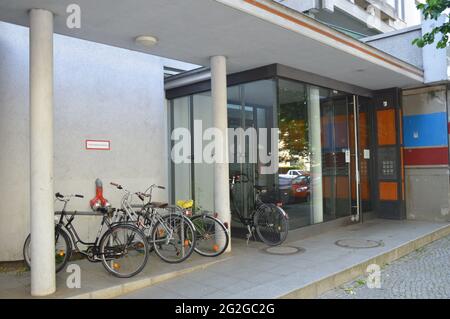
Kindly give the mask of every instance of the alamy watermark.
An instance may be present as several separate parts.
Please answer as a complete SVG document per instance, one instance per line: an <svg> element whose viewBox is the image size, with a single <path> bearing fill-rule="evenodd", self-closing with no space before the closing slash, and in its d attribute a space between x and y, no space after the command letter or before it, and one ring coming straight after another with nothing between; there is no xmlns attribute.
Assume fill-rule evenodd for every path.
<svg viewBox="0 0 450 319"><path fill-rule="evenodd" d="M70 273L66 280L66 286L70 289L80 289L81 287L81 269L79 265L75 264L69 264L65 272Z"/></svg>
<svg viewBox="0 0 450 319"><path fill-rule="evenodd" d="M368 274L367 281L367 287L370 289L381 289L381 267L377 264L372 264L367 267L366 272Z"/></svg>
<svg viewBox="0 0 450 319"><path fill-rule="evenodd" d="M223 163L247 163L258 164L260 168L260 174L275 174L278 170L278 154L279 132L277 128L268 129L264 128L257 129L252 127L245 130L242 128L229 128L225 131L212 127L204 129L202 120L194 120L193 131L186 128L175 128L172 132L171 139L174 143L171 152L171 158L174 164L193 163L202 163L206 164Z"/></svg>
<svg viewBox="0 0 450 319"><path fill-rule="evenodd" d="M77 4L71 4L67 6L66 11L69 14L66 20L66 26L70 29L80 29L81 27L81 7Z"/></svg>

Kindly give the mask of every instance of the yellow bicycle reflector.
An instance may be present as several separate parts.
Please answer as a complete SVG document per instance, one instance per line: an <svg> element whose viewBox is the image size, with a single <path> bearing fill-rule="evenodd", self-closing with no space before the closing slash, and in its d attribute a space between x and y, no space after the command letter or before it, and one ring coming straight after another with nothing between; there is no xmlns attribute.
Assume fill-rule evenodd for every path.
<svg viewBox="0 0 450 319"><path fill-rule="evenodd" d="M190 241L189 240L185 240L184 242L184 246L187 247L190 245Z"/></svg>
<svg viewBox="0 0 450 319"><path fill-rule="evenodd" d="M119 263L113 263L113 266L114 270L119 270L121 267Z"/></svg>
<svg viewBox="0 0 450 319"><path fill-rule="evenodd" d="M60 257L64 257L65 256L65 252L61 250L61 252L60 250L58 254Z"/></svg>

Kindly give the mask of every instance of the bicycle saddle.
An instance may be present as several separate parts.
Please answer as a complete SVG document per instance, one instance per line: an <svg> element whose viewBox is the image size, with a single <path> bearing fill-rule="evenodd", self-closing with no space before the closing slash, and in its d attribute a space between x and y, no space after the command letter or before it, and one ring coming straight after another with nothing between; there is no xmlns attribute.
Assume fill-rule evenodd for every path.
<svg viewBox="0 0 450 319"><path fill-rule="evenodd" d="M150 205L156 208L167 208L169 204L168 203L158 202L151 202Z"/></svg>

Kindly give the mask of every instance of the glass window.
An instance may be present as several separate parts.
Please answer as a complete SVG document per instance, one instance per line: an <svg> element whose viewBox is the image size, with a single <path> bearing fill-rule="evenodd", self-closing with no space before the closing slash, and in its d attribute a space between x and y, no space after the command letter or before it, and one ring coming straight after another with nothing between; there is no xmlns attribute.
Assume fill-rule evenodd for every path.
<svg viewBox="0 0 450 319"><path fill-rule="evenodd" d="M214 211L214 186L214 165L206 163L203 160L199 159L194 161L194 200L196 208L201 210ZM205 92L193 96L193 115L194 125L196 128L196 132L202 136L205 130L213 127L213 110L211 92ZM202 147L198 153L202 153L203 149ZM202 146L194 144L194 147ZM193 140L198 143L197 139Z"/></svg>
<svg viewBox="0 0 450 319"><path fill-rule="evenodd" d="M255 198L254 185L265 186L268 190L266 200L280 200L289 216L291 229L319 223L350 215L352 208L357 206L355 162L355 118L353 114L353 96L334 90L322 88L286 79L269 79L228 87L228 128L243 129L246 135L244 145L238 145L237 138L230 136L230 174L246 174L250 183L236 184L234 191L232 209L235 214L237 209L243 217L250 217L253 211ZM172 128L185 128L191 132L189 152L194 150L193 154L187 154L192 161L173 165L173 200L194 198L197 208L214 212L214 166L199 159L195 151L198 147L202 151L204 145L196 145L202 138L195 138L194 133L203 135L206 129L213 127L213 111L211 91L172 100ZM368 130L369 119L367 101L361 100L359 120L360 148L360 158L370 150L370 142ZM370 209L369 159L360 160L361 189L363 210ZM266 174L262 173L265 167L274 164L265 162L272 153L278 154L278 162L275 167L275 173ZM246 130L253 129L256 133L256 140L251 141ZM278 139L272 140L271 135L272 128L278 130ZM266 134L261 134L261 129L266 129ZM256 158L252 158L249 154L256 154Z"/></svg>
<svg viewBox="0 0 450 319"><path fill-rule="evenodd" d="M174 200L187 200L192 198L191 181L191 163L182 162L184 163L173 162L173 186L172 184ZM183 128L190 131L191 127L190 122L190 96L184 97L173 100L172 105L172 112L173 128ZM181 141L181 136L176 136L177 140L172 140L172 143L176 143ZM188 154L176 154L183 157L191 157L190 150ZM190 145L190 139L186 142Z"/></svg>
<svg viewBox="0 0 450 319"><path fill-rule="evenodd" d="M277 183L284 208L289 215L291 228L297 228L314 223L314 210L321 216L321 198L318 206L311 203L315 191L312 184L319 183L321 179L321 161L315 164L316 155L312 155L313 143L318 143L320 152L320 104L311 100L309 95L311 94L305 84L286 80L279 80L278 95L279 101L278 105L279 151L279 171ZM320 175L309 184L308 179L312 172L312 163L315 168L314 173L320 171ZM310 117L316 115L316 110L311 110L311 104L319 110L319 116L311 122ZM317 130L315 126L311 129L311 124L319 126Z"/></svg>
<svg viewBox="0 0 450 319"><path fill-rule="evenodd" d="M354 178L351 174L351 147L350 134L352 119L352 96L344 94L340 92L286 80L279 80L279 88L278 122L280 135L279 148L279 158L280 166L278 178L278 187L283 200L285 210L289 214L291 229L318 223L349 215L351 211L352 200L351 195L351 182Z"/></svg>

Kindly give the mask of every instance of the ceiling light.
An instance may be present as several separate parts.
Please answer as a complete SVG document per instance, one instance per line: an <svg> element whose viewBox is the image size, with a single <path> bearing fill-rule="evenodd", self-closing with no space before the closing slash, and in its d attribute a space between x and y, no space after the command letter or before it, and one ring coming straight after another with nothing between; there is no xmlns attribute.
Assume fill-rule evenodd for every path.
<svg viewBox="0 0 450 319"><path fill-rule="evenodd" d="M158 39L156 37L150 36L138 36L135 40L136 44L140 45L144 47L152 47L158 43Z"/></svg>

